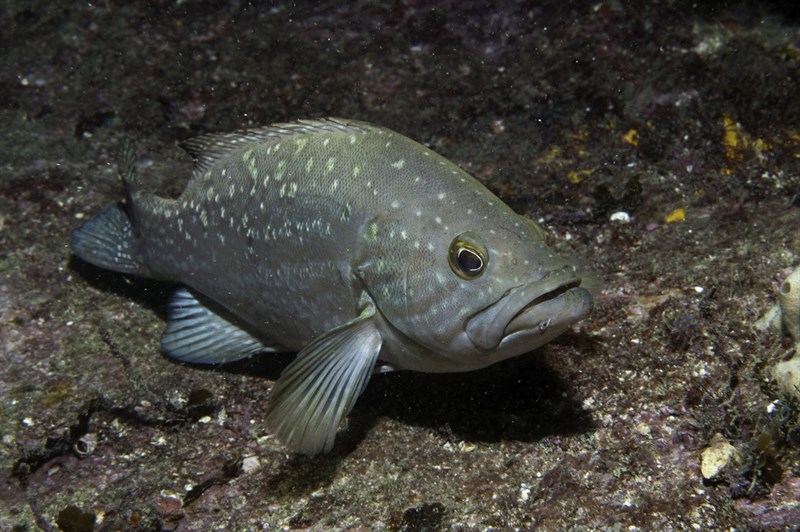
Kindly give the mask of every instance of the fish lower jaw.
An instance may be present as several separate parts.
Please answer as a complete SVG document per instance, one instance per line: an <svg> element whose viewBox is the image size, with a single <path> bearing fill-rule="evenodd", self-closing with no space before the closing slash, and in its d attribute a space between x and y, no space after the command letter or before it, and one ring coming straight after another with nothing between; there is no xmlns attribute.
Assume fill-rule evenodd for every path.
<svg viewBox="0 0 800 532"><path fill-rule="evenodd" d="M513 335L523 335L534 337L545 336L550 329L561 329L553 337L561 333L573 323L585 317L591 309L593 304L590 293L585 289L580 287L580 281L576 280L539 296L520 309L508 323L504 332L504 338Z"/></svg>
<svg viewBox="0 0 800 532"><path fill-rule="evenodd" d="M570 290L580 287L581 282L580 278L573 281L565 284L564 284L538 296L529 302L516 313L509 323L509 325L515 320L531 309L547 302L558 298ZM546 327L550 324L541 324L539 325Z"/></svg>

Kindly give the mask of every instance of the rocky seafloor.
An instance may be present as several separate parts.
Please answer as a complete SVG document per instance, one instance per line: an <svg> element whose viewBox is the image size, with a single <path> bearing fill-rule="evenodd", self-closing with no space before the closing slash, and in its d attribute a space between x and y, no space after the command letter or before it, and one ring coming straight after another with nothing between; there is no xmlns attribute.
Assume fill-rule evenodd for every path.
<svg viewBox="0 0 800 532"><path fill-rule="evenodd" d="M754 325L775 303L780 283L800 260L800 22L794 2L664 2L378 1L283 3L197 0L58 2L6 1L0 11L0 346L0 530L390 529L394 530L619 529L794 529L800 521L800 417L798 403L771 381L770 367L794 355L791 341L778 330L761 330ZM442 375L399 373L374 376L330 454L312 458L291 455L264 427L265 408L273 382L291 357L267 355L211 369L182 365L160 354L159 341L171 286L104 272L70 256L69 231L122 196L114 158L124 138L137 143L142 181L170 196L179 193L191 171L191 160L176 143L199 134L319 116L350 117L384 125L426 144L470 172L519 212L541 222L554 248L579 257L603 282L593 313L555 341L527 355L476 372ZM722 457L711 478L704 478L700 463L712 448Z"/></svg>

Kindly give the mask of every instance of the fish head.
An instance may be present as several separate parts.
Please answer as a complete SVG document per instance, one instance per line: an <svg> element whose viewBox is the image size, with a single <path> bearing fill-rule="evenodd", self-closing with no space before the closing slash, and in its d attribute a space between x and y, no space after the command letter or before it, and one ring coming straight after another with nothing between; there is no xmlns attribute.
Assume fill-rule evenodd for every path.
<svg viewBox="0 0 800 532"><path fill-rule="evenodd" d="M437 222L435 226L419 227L413 230L399 221L385 224L379 229L371 231L376 245L360 275L385 320L404 337L425 347L437 356L428 364L420 360L398 366L425 371L456 371L484 367L504 359L525 353L553 339L589 313L593 304L591 293L583 287L581 270L554 252L545 242L544 233L536 223L509 210L494 218L486 218L480 224L466 220L452 225Z"/></svg>

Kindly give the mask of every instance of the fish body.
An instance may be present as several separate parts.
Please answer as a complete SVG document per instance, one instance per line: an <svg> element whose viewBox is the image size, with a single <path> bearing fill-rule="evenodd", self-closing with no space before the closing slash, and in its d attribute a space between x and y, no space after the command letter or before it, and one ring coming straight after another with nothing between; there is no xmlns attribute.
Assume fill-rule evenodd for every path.
<svg viewBox="0 0 800 532"><path fill-rule="evenodd" d="M86 261L114 271L182 283L169 305L169 321L161 342L165 352L176 359L196 363L222 363L269 351L299 351L274 386L267 412L267 427L293 450L310 455L331 449L340 420L348 413L374 371L404 369L428 372L452 372L476 369L528 351L554 338L590 311L593 302L575 267L548 248L538 225L514 212L480 183L445 158L391 130L352 120L327 119L298 122L194 139L185 144L197 163L191 181L178 199L165 199L139 190L134 179L126 182L127 204L112 207L73 231L72 251Z"/></svg>

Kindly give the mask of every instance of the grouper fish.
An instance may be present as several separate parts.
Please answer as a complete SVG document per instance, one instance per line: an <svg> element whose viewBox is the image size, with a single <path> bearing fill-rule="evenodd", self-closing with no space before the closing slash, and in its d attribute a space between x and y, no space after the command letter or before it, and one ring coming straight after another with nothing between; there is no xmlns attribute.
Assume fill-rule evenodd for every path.
<svg viewBox="0 0 800 532"><path fill-rule="evenodd" d="M134 177L125 178L126 201L108 208L72 232L72 253L91 264L121 273L181 283L168 305L168 324L160 342L167 356L190 363L219 364L266 352L299 352L273 386L266 414L267 429L293 451L311 455L331 450L338 427L376 371L456 372L473 370L528 352L559 335L592 310L592 296L582 285L580 269L547 247L542 229L534 222L518 214L457 165L403 135L365 122L332 118L280 124L226 134L209 134L184 143L196 164L186 190L176 199L166 199L140 190Z"/></svg>

